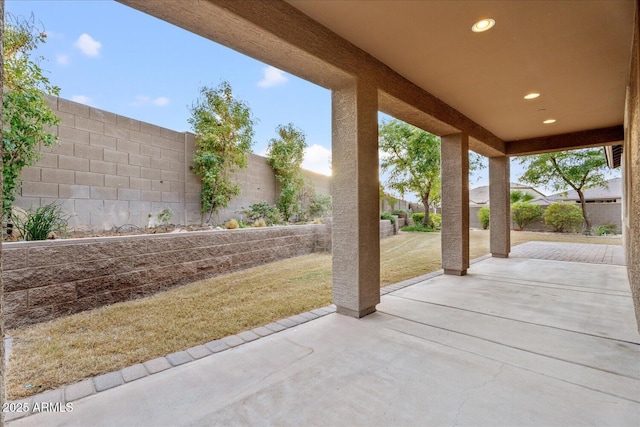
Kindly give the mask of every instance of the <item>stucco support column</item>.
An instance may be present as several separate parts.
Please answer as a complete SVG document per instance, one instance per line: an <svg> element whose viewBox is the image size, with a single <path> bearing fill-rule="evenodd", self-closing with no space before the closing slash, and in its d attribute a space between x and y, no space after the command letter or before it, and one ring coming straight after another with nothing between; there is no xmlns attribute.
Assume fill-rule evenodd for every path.
<svg viewBox="0 0 640 427"><path fill-rule="evenodd" d="M508 156L489 158L490 224L490 251L493 257L508 258L510 250L510 160Z"/></svg>
<svg viewBox="0 0 640 427"><path fill-rule="evenodd" d="M445 274L458 275L465 275L469 266L469 155L468 151L469 143L467 134L455 134L441 137L441 157L442 181L441 185L442 199L442 225L441 229L442 263Z"/></svg>
<svg viewBox="0 0 640 427"><path fill-rule="evenodd" d="M359 318L373 312L380 301L380 265L378 148L377 91L373 85L358 80L332 92L332 136L333 218L332 239L333 301L339 313Z"/></svg>

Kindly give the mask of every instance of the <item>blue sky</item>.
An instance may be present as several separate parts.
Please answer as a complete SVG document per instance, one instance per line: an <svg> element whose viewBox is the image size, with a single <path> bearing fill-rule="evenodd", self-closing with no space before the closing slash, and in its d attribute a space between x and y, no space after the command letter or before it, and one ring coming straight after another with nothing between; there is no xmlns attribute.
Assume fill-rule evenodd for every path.
<svg viewBox="0 0 640 427"><path fill-rule="evenodd" d="M277 125L292 123L306 133L308 147L303 168L330 175L331 131L331 100L329 91L172 25L113 1L24 1L6 0L5 12L28 18L32 13L48 34L47 41L37 53L46 59L40 65L49 72L50 81L61 88L61 96L118 114L179 131L192 131L187 121L190 115L189 109L202 86L216 86L225 79L230 83L236 96L248 103L256 120L254 153L263 155ZM470 178L470 188L488 184L488 170L484 169ZM512 162L511 181L517 181L523 170L517 162ZM416 200L412 195L404 195L407 200ZM550 194L552 190L540 188L543 193Z"/></svg>
<svg viewBox="0 0 640 427"><path fill-rule="evenodd" d="M41 23L48 35L46 43L37 52L46 59L40 64L48 72L51 82L61 88L61 97L73 100L115 113L179 131L189 131L189 107L197 97L200 86L216 86L223 80L229 81L237 97L248 103L256 120L254 153L263 154L278 125L292 122L306 133L308 147L304 167L330 175L329 160L331 141L331 103L329 91L153 17L112 1L17 1L7 0L4 9L13 15L28 17L33 13L37 23Z"/></svg>

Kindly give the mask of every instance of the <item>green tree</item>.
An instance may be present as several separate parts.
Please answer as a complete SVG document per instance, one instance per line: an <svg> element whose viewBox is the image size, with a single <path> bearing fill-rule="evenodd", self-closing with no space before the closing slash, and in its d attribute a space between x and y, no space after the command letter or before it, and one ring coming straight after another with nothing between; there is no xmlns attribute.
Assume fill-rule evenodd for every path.
<svg viewBox="0 0 640 427"><path fill-rule="evenodd" d="M529 225L533 222L541 218L542 214L542 208L538 205L527 202L516 202L511 205L511 212L513 220L515 221L519 228L523 230Z"/></svg>
<svg viewBox="0 0 640 427"><path fill-rule="evenodd" d="M407 193L414 193L419 197L426 209L429 208L431 198L436 196L440 189L440 138L398 120L391 120L380 125L379 134L379 146L384 154L381 160L382 171L387 174L387 187L397 191L403 196ZM424 216L423 225L430 228L429 215Z"/></svg>
<svg viewBox="0 0 640 427"><path fill-rule="evenodd" d="M381 166L383 173L387 173L387 186L396 191L403 197L407 193L413 193L419 197L428 213L434 200L440 200L441 180L441 163L440 138L399 120L394 120L381 123L379 130L379 148L384 153L381 157ZM469 156L469 168L470 172L474 171L483 167L482 157L470 151ZM429 215L425 215L423 225L428 228L434 228Z"/></svg>
<svg viewBox="0 0 640 427"><path fill-rule="evenodd" d="M584 234L591 234L591 222L588 216L583 191L586 189L606 185L605 177L606 159L602 149L587 149L550 153L523 157L519 162L527 167L526 172L522 175L521 180L534 185L549 185L556 191L565 191L572 188L578 195L581 205L584 224Z"/></svg>
<svg viewBox="0 0 640 427"><path fill-rule="evenodd" d="M57 136L48 130L59 123L59 119L46 104L46 97L59 95L60 88L51 84L39 64L45 58L33 57L31 53L47 40L44 30L35 25L33 15L29 20L8 15L4 23L4 41L3 52L4 56L3 79L4 88L2 137L3 143L3 215L9 214L20 179L20 174L23 168L34 164L39 158L41 146L52 146L57 140Z"/></svg>
<svg viewBox="0 0 640 427"><path fill-rule="evenodd" d="M241 190L239 185L233 181L233 174L240 169L247 168L247 154L251 152L254 133L253 128L254 120L247 104L233 96L232 89L228 82L224 81L216 88L201 87L199 99L191 106L191 116L188 121L192 125L195 135L194 173L201 177L202 185L201 199L202 205L202 212L208 214L205 223L210 223L213 213L227 206L231 198L240 194Z"/></svg>
<svg viewBox="0 0 640 427"><path fill-rule="evenodd" d="M510 199L511 203L522 202L527 202L532 200L536 197L529 193L519 190L514 190L510 192Z"/></svg>
<svg viewBox="0 0 640 427"><path fill-rule="evenodd" d="M301 165L304 159L304 151L307 146L306 141L306 137L303 131L297 128L291 123L287 125L280 125L276 128L277 138L270 139L267 154L267 160L269 164L274 170L276 176L280 184L281 191L277 204L284 221L288 221L293 215L300 211L301 207L297 196L304 186L304 180L301 170Z"/></svg>
<svg viewBox="0 0 640 427"><path fill-rule="evenodd" d="M583 219L580 208L575 203L567 203L557 202L548 206L543 214L543 218L546 224L552 226L556 232L560 232L574 229L582 223Z"/></svg>

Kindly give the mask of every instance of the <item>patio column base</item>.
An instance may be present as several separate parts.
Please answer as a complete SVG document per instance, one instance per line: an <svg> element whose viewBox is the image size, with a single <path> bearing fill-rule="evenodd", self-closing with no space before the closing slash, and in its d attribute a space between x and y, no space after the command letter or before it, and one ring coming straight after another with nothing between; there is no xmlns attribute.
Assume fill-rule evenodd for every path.
<svg viewBox="0 0 640 427"><path fill-rule="evenodd" d="M467 270L460 270L448 269L444 269L444 274L447 275L463 276L467 274Z"/></svg>
<svg viewBox="0 0 640 427"><path fill-rule="evenodd" d="M339 314L345 315L351 317L357 318L361 318L366 316L376 311L376 306L369 307L369 308L358 311L352 310L348 308L337 306L336 311Z"/></svg>
<svg viewBox="0 0 640 427"><path fill-rule="evenodd" d="M509 255L507 254L491 253L492 257L497 258L509 258Z"/></svg>

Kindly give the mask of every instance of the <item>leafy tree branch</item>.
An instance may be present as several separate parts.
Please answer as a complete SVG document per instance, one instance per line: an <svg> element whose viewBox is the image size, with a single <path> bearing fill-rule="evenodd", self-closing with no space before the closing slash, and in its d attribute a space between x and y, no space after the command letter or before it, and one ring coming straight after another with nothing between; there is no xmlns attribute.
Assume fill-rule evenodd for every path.
<svg viewBox="0 0 640 427"><path fill-rule="evenodd" d="M306 141L306 136L303 131L297 128L291 123L284 125L279 125L276 129L277 137L270 140L267 155L267 160L269 164L273 169L280 184L281 189L277 204L285 222L286 221L301 210L301 207L298 196L304 185L304 180L301 170L301 165L304 159L304 151L307 146Z"/></svg>
<svg viewBox="0 0 640 427"><path fill-rule="evenodd" d="M44 30L35 25L33 16L28 19L18 18L8 15L4 24L4 44L3 48L4 62L3 127L2 131L3 147L2 157L3 163L3 216L7 216L10 212L20 180L20 175L23 168L35 164L39 158L41 146L52 146L57 140L56 132L51 132L52 127L57 126L60 120L46 103L46 96L58 96L60 89L56 86L52 85L39 64L43 57L32 57L32 52L47 40Z"/></svg>
<svg viewBox="0 0 640 427"><path fill-rule="evenodd" d="M229 83L224 81L217 88L201 87L200 96L191 108L191 116L188 121L192 125L195 135L194 173L201 177L202 185L201 198L202 210L207 216L206 223L210 223L213 214L218 212L220 208L227 207L230 200L241 193L240 186L233 181L233 173L247 167L247 154L251 152L254 133L253 128L254 120L247 104L233 96L232 89Z"/></svg>

